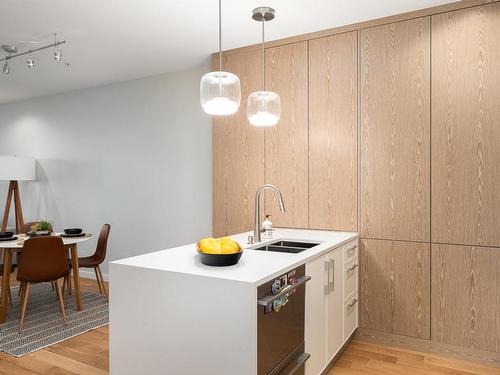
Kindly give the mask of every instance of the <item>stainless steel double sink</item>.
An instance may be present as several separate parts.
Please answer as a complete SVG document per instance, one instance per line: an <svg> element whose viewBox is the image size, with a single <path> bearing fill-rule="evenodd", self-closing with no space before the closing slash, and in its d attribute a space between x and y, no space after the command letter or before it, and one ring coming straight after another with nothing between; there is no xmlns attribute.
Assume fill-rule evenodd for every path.
<svg viewBox="0 0 500 375"><path fill-rule="evenodd" d="M287 253L299 253L314 247L320 244L319 242L309 242L297 240L277 240L277 241L269 243L268 244L256 247L251 248L255 250L265 251Z"/></svg>

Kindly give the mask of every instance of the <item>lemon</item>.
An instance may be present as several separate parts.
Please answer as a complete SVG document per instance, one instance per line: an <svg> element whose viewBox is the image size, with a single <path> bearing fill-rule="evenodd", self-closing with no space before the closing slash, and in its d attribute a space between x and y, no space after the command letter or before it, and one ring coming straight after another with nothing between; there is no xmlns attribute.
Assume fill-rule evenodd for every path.
<svg viewBox="0 0 500 375"><path fill-rule="evenodd" d="M199 241L199 247L202 252L212 254L216 254L221 253L221 247L220 243L217 239L213 238L206 238Z"/></svg>
<svg viewBox="0 0 500 375"><path fill-rule="evenodd" d="M222 237L218 239L212 238L205 238L199 241L199 247L202 252L210 254L230 254L238 252L240 249L238 244L233 240L229 237Z"/></svg>

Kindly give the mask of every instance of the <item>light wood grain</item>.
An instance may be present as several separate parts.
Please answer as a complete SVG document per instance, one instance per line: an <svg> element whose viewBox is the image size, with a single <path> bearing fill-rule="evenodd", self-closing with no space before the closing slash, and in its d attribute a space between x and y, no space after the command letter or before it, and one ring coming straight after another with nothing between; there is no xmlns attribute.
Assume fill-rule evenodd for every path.
<svg viewBox="0 0 500 375"><path fill-rule="evenodd" d="M360 243L361 268L360 273L360 327L378 330L391 333L421 338L430 338L430 245L425 243L362 239Z"/></svg>
<svg viewBox="0 0 500 375"><path fill-rule="evenodd" d="M346 374L346 375L377 374L406 375L410 374L427 375L449 374L460 375L498 375L500 370L498 362L478 361L479 363L464 360L447 352L440 354L434 353L430 350L420 349L419 345L414 349L410 350L405 347L400 347L399 340L396 346L389 344L384 345L373 341L367 341L367 337L358 335L351 342L329 373L329 375ZM413 348L415 345L404 345ZM411 341L418 341L418 339L411 339ZM403 337L402 340L410 341Z"/></svg>
<svg viewBox="0 0 500 375"><path fill-rule="evenodd" d="M353 231L357 229L357 135L357 31L309 41L309 227L314 228Z"/></svg>
<svg viewBox="0 0 500 375"><path fill-rule="evenodd" d="M273 223L280 226L308 228L308 77L308 48L307 41L266 50L266 89L278 93L281 99L281 118L276 126L266 129L265 174L266 183L274 184L281 190L286 206L286 213L282 214L279 210L278 204L272 192L266 192L265 209L267 214L271 214Z"/></svg>
<svg viewBox="0 0 500 375"><path fill-rule="evenodd" d="M448 12L472 7L484 4L499 1L497 0L462 0L454 2L418 10L360 22L331 28L276 40L271 40L265 43L267 47L275 47L287 44L316 39L349 32L387 24L405 21ZM257 50L261 48L261 44L256 44L223 51L223 55L237 54L253 50ZM217 56L218 52L212 55Z"/></svg>
<svg viewBox="0 0 500 375"><path fill-rule="evenodd" d="M223 69L239 76L241 85L241 105L239 110L235 115L224 117L214 117L213 125L213 234L217 236L238 233L251 230L253 226L254 196L257 187L264 183L264 130L249 125L246 115L246 98L252 92L260 89L262 66L260 55L258 51L251 51L237 55L229 56L224 59ZM213 62L218 68L218 60Z"/></svg>
<svg viewBox="0 0 500 375"><path fill-rule="evenodd" d="M432 57L433 64L432 79L432 229L432 238L434 242L475 245L500 246L500 85L500 3L435 16L432 20L432 36L433 40Z"/></svg>
<svg viewBox="0 0 500 375"><path fill-rule="evenodd" d="M432 340L441 342L495 352L500 352L500 248L490 248L444 245L432 245Z"/></svg>
<svg viewBox="0 0 500 375"><path fill-rule="evenodd" d="M419 241L429 241L430 229L430 157L429 153L430 133L430 46L429 17L367 29L361 31L361 125L361 194L360 198L361 210L361 235L368 238L391 239Z"/></svg>

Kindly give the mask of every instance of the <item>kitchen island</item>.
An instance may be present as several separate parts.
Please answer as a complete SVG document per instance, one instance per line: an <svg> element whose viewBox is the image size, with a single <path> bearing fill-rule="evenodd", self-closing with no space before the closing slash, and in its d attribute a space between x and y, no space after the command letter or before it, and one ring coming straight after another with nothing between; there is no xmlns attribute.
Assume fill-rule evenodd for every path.
<svg viewBox="0 0 500 375"><path fill-rule="evenodd" d="M110 263L110 371L112 375L147 374L197 375L202 374L233 375L257 375L257 367L257 297L258 287L298 267L315 261L348 244L357 243L357 233L313 230L285 229L276 229L272 239L261 242L261 246L279 239L313 241L319 244L298 254L254 250L255 245L247 245L248 232L232 236L245 250L238 264L230 267L211 267L202 264L197 253L196 244L192 244L117 261ZM321 276L311 276L323 295L324 282L325 272L323 267ZM306 304L315 300L314 294L306 290ZM331 286L329 268L326 287Z"/></svg>

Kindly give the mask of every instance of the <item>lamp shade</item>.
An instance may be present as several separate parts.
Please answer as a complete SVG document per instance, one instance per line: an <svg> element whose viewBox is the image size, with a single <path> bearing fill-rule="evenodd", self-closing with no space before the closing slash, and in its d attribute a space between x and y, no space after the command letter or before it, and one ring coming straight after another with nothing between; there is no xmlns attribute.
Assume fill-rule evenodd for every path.
<svg viewBox="0 0 500 375"><path fill-rule="evenodd" d="M36 179L36 159L28 157L8 156L0 156L0 180L7 181L32 181Z"/></svg>
<svg viewBox="0 0 500 375"><path fill-rule="evenodd" d="M203 108L206 113L212 115L230 115L236 113L240 105L241 94L240 81L238 77L232 73L220 71L206 73L201 79L200 88L200 101Z"/></svg>
<svg viewBox="0 0 500 375"><path fill-rule="evenodd" d="M264 127L277 125L281 115L281 109L280 96L276 93L269 91L260 91L249 94L247 102L247 117L251 125Z"/></svg>

